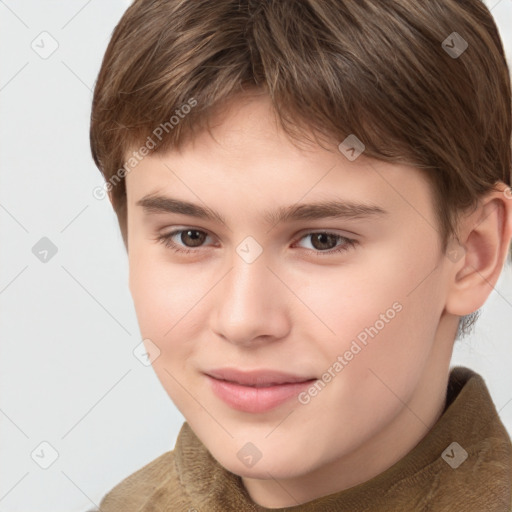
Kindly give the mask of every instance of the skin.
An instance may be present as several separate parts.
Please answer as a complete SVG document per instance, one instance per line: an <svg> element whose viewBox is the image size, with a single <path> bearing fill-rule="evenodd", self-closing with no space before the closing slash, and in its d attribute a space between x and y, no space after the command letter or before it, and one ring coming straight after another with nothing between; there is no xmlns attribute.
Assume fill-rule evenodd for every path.
<svg viewBox="0 0 512 512"><path fill-rule="evenodd" d="M472 313L484 303L502 270L512 230L510 201L501 186L483 199L481 206L461 221L460 238L467 250L456 262L442 254L430 187L424 175L412 167L388 164L361 156L351 162L333 145L331 152L313 144L297 148L278 126L267 95L232 99L218 114L211 134L200 132L181 149L145 157L126 177L128 213L129 280L141 333L161 350L152 365L163 386L200 440L223 467L240 476L253 501L269 508L292 506L362 483L384 471L409 452L428 432L442 413L458 316ZM397 302L402 308L306 405L294 399L270 411L256 414L234 410L214 395L202 371L228 366L244 369L273 369L319 378L350 348L352 341ZM363 219L324 219L267 224L261 212L278 207L333 199L377 205L388 213ZM150 194L164 195L211 208L225 217L225 223L173 213L148 213L136 202ZM190 237L175 235L172 241L193 253L175 253L156 238L177 229L196 229L203 233L203 244L195 247ZM343 238L314 245L311 233L329 232L358 241L344 252L317 255L345 244ZM235 250L248 235L255 239L264 252L249 264ZM254 444L263 456L251 468L243 464L236 454L248 441Z"/></svg>

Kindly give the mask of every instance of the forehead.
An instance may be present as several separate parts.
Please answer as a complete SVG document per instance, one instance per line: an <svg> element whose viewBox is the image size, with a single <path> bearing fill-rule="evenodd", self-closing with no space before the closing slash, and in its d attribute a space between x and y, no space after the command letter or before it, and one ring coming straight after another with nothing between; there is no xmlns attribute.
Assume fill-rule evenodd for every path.
<svg viewBox="0 0 512 512"><path fill-rule="evenodd" d="M176 150L152 154L142 159L133 170L126 175L128 201L133 207L137 203L148 211L156 208L156 200L151 204L150 197L171 197L194 203L219 206L214 210L238 208L244 211L258 206L261 218L269 222L283 219L286 215L284 208L290 205L323 201L339 201L402 214L424 209L423 216L429 216L430 198L430 187L425 175L413 167L387 163L366 157L364 153L352 161L339 151L337 141L333 141L332 148L324 148L314 143L301 142L299 148L280 127L269 98L265 95L233 98L210 119L211 132L203 129Z"/></svg>

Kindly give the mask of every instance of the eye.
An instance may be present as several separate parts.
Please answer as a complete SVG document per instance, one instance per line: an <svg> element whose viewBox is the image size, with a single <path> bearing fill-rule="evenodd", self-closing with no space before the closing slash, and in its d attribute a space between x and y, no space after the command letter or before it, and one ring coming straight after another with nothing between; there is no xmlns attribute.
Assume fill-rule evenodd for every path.
<svg viewBox="0 0 512 512"><path fill-rule="evenodd" d="M175 252L184 254L198 252L194 249L200 248L209 235L205 231L193 228L186 228L172 231L158 236L157 241L165 246ZM310 238L312 249L307 249L312 251L319 256L330 255L347 251L358 243L357 241L338 234L324 231L306 233L299 240Z"/></svg>
<svg viewBox="0 0 512 512"><path fill-rule="evenodd" d="M300 240L310 238L313 249L317 256L331 255L335 253L345 252L356 245L357 241L338 234L322 231L314 232L308 233L299 239ZM340 242L339 246L336 242Z"/></svg>
<svg viewBox="0 0 512 512"><path fill-rule="evenodd" d="M204 231L192 228L177 230L157 236L157 241L164 244L164 246L178 253L189 253L196 252L192 249L196 247L200 247L208 235ZM178 240L185 244L185 249L180 244L173 240L178 234ZM186 247L193 247L190 250Z"/></svg>

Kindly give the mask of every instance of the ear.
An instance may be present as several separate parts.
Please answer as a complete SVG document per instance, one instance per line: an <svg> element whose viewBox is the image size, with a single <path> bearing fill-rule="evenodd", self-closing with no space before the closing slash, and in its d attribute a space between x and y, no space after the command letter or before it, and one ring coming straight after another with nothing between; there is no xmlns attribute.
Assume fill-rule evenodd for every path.
<svg viewBox="0 0 512 512"><path fill-rule="evenodd" d="M481 199L478 208L460 221L459 230L459 242L462 247L458 247L462 256L454 263L450 276L450 282L445 310L450 313L460 316L464 316L476 311L484 304L497 282L508 255L512 233L512 190L501 181L495 188ZM457 249L452 246L451 250L453 255L457 253Z"/></svg>

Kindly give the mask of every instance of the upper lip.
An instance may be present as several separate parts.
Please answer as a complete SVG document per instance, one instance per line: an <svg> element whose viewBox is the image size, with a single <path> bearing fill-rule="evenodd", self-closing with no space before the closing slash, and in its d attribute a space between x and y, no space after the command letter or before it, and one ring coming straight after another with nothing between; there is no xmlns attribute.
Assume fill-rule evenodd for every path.
<svg viewBox="0 0 512 512"><path fill-rule="evenodd" d="M214 378L249 386L264 386L277 385L281 384L303 382L315 379L315 377L306 377L268 369L264 369L247 371L243 371L233 368L220 368L220 369L207 370L206 374Z"/></svg>

